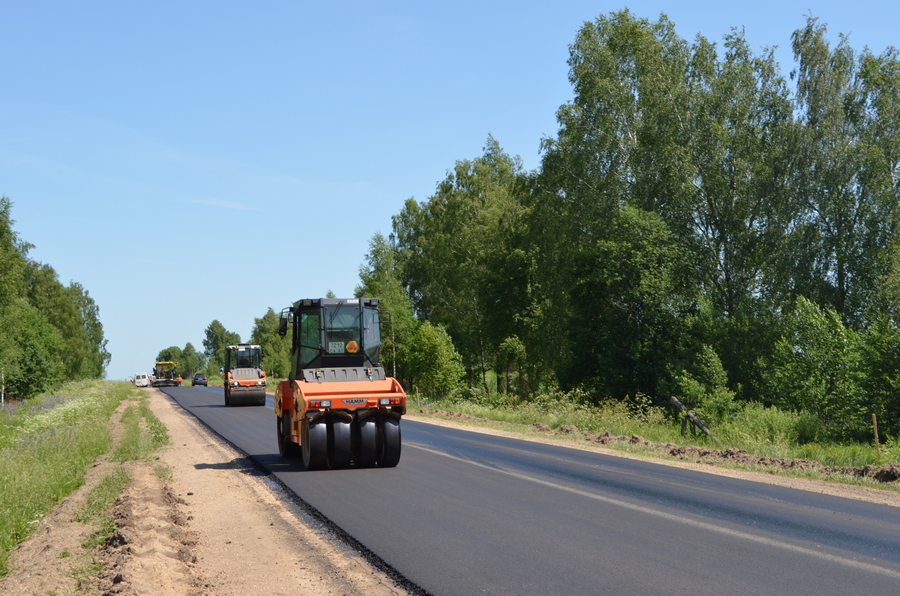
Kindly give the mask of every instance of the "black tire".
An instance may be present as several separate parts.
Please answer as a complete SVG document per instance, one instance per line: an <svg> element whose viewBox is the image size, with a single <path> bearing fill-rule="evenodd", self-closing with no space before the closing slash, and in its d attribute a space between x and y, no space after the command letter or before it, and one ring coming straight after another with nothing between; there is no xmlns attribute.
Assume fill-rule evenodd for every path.
<svg viewBox="0 0 900 596"><path fill-rule="evenodd" d="M371 416L358 422L354 427L354 443L353 458L357 467L372 467L376 464L378 453L378 425L375 417Z"/></svg>
<svg viewBox="0 0 900 596"><path fill-rule="evenodd" d="M327 464L330 469L341 469L349 467L351 460L351 427L350 422L342 419L332 418L327 425Z"/></svg>
<svg viewBox="0 0 900 596"><path fill-rule="evenodd" d="M280 455L285 458L297 458L300 454L300 448L296 443L290 440L290 434L291 416L289 412L284 412L284 417L277 417L277 439Z"/></svg>
<svg viewBox="0 0 900 596"><path fill-rule="evenodd" d="M379 451L378 465L381 467L394 467L398 464L401 453L401 435L400 431L399 420L388 416L383 416L381 422L381 443Z"/></svg>
<svg viewBox="0 0 900 596"><path fill-rule="evenodd" d="M257 396L256 403L252 405L261 406L265 406L266 404L266 395L265 391L261 391L259 396Z"/></svg>
<svg viewBox="0 0 900 596"><path fill-rule="evenodd" d="M313 422L305 418L301 423L301 444L303 461L304 465L307 470L315 470L324 468L326 465L326 459L328 438L327 425L324 419L319 419Z"/></svg>

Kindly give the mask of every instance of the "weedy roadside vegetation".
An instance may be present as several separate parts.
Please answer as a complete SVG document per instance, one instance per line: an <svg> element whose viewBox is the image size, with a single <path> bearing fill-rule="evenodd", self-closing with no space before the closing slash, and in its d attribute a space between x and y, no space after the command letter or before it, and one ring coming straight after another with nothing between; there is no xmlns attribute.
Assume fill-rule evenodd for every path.
<svg viewBox="0 0 900 596"><path fill-rule="evenodd" d="M169 442L167 430L161 422L150 410L146 397L142 397L139 405L128 406L122 416L121 420L125 430L116 447L111 457L111 461L122 462L144 459L150 456L155 450Z"/></svg>
<svg viewBox="0 0 900 596"><path fill-rule="evenodd" d="M653 405L648 397L639 394L624 401L610 400L594 404L586 393L576 390L569 392L546 390L527 400L511 394L500 394L470 389L459 395L445 398L418 397L425 415L440 411L455 412L492 421L522 426L524 432L534 432L533 425L541 422L556 431L569 424L581 431L599 434L606 432L616 436L636 434L656 443L742 449L754 456L818 461L826 466L852 467L900 462L900 441L893 437L882 437L878 448L872 443L830 442L819 437L820 422L809 414L787 411L753 402L735 404L725 417L707 424L721 445L702 433L682 435L681 419L674 408ZM622 442L610 444L605 447L627 451L647 451L641 447ZM800 476L816 476L815 472L799 470L785 473ZM417 407L415 394L410 396L410 408Z"/></svg>
<svg viewBox="0 0 900 596"><path fill-rule="evenodd" d="M42 395L14 408L0 410L0 503L0 577L8 572L7 562L10 551L26 539L53 507L84 484L87 470L100 458L108 456L110 461L120 463L149 457L155 449L169 441L166 429L150 410L145 397L140 397L140 390L125 382L92 380L69 383L53 394ZM127 470L117 465L92 489L77 516L78 521L96 526L84 549L102 542L113 529L109 508L129 481ZM128 399L137 399L139 404L129 406L123 415L125 430L114 447L109 421L121 402Z"/></svg>

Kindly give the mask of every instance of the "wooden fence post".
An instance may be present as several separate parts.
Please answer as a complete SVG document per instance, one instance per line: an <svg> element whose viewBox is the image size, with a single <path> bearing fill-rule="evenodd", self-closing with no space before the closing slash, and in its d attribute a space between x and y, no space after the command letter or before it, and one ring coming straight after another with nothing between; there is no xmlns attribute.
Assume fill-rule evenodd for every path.
<svg viewBox="0 0 900 596"><path fill-rule="evenodd" d="M880 463L880 449L878 431L877 422L877 418L875 412L872 415L873 426L874 432L874 437L876 449L876 455Z"/></svg>
<svg viewBox="0 0 900 596"><path fill-rule="evenodd" d="M692 433L695 432L694 427L698 428L705 434L714 440L717 444L721 445L721 443L705 426L701 420L696 417L693 413L685 408L676 397L672 396L669 398L675 406L683 413L692 424Z"/></svg>

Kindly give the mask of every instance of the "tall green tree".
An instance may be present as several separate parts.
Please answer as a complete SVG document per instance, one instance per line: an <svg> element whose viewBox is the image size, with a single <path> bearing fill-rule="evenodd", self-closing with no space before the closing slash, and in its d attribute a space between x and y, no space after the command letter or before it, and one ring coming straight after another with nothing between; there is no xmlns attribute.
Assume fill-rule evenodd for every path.
<svg viewBox="0 0 900 596"><path fill-rule="evenodd" d="M357 298L367 297L380 299L379 309L389 314L383 316L382 329L382 345L381 359L386 371L395 375L402 384L409 385L412 381L411 353L415 348L415 337L419 323L414 314L412 303L401 281L401 272L396 248L380 233L376 233L369 242L369 249L364 262L359 269L360 282L355 289L354 294Z"/></svg>
<svg viewBox="0 0 900 596"><path fill-rule="evenodd" d="M688 122L692 188L684 195L690 201L680 209L689 223L693 238L684 237L684 246L695 246L694 256L698 261L697 273L705 294L723 316L735 316L746 302L764 290L764 274L772 267L796 212L790 201L791 164L794 153L794 129L789 94L784 80L779 73L771 50L762 55L754 55L742 33L734 31L725 38L725 56L720 59L714 46L701 37L694 46L688 77L690 100L685 118Z"/></svg>
<svg viewBox="0 0 900 596"><path fill-rule="evenodd" d="M356 297L380 298L379 307L382 311L382 362L388 374L392 374L410 391L421 389L428 394L444 396L451 394L460 387L464 371L461 358L446 330L427 321L420 321L414 315L411 301L400 279L397 249L380 234L376 234L371 240L365 263L360 268L360 283L355 290Z"/></svg>
<svg viewBox="0 0 900 596"><path fill-rule="evenodd" d="M99 308L83 287L75 281L67 287L60 283L56 272L51 266L28 260L25 269L25 293L29 303L36 307L60 333L62 340L58 356L62 362L67 379L102 378L110 358L99 317Z"/></svg>
<svg viewBox="0 0 900 596"><path fill-rule="evenodd" d="M32 246L20 239L13 227L14 221L11 217L12 203L7 197L0 197L0 370L14 380L10 391L26 398L51 387L65 379L102 378L110 358L99 317L99 309L85 289L75 281L66 287L59 282L56 272L51 266L30 260L27 255ZM39 379L28 379L29 374L44 375Z"/></svg>
<svg viewBox="0 0 900 596"><path fill-rule="evenodd" d="M488 137L483 156L472 160L461 160L439 185L435 194L421 205L410 198L399 215L394 217L394 235L402 264L403 280L419 316L446 328L461 354L473 381L479 376L483 382L495 348L504 338L491 338L486 335L487 305L484 298L484 290L492 275L491 265L494 261L503 222L517 217L522 208L514 190L522 170L520 161L505 154L495 139Z"/></svg>
<svg viewBox="0 0 900 596"><path fill-rule="evenodd" d="M900 212L900 116L900 54L894 47L877 56L866 50L860 61L859 79L864 101L862 106L865 136L861 182L874 205L872 217L874 224L867 223L867 251L871 258L866 263L870 271L864 283L875 277L875 309L882 313L889 313L895 322L900 314L900 239L896 233L900 226Z"/></svg>
<svg viewBox="0 0 900 596"><path fill-rule="evenodd" d="M529 230L527 241L528 287L532 294L525 318L544 331L528 344L528 353L558 371L562 377L570 380L602 378L601 371L584 356L581 333L589 289L612 288L616 282L601 277L613 274L614 264L607 264L599 254L618 244L616 227L622 207L633 206L644 212L665 212L675 230L690 230L683 213L691 183L687 150L688 95L685 77L690 57L688 44L676 34L673 23L663 15L656 22L640 19L627 10L601 16L580 28L570 49L569 76L576 97L557 111L559 128L556 139L544 139L541 172L532 180L527 219ZM607 338L612 328L597 329L596 322L614 323L614 311L606 311L604 317L592 317L592 329ZM596 353L606 353L604 346L596 346Z"/></svg>
<svg viewBox="0 0 900 596"><path fill-rule="evenodd" d="M639 393L655 395L662 385L671 387L672 379L668 378L673 361L684 354L692 304L689 296L686 300L677 270L684 260L667 227L659 216L634 208L625 207L616 215L605 238L596 241L579 255L576 265L576 281L572 292L573 314L570 330L574 356L560 377L566 386L590 386L595 396L621 398Z"/></svg>
<svg viewBox="0 0 900 596"><path fill-rule="evenodd" d="M0 330L0 342L2 342L4 359L0 364L0 369L3 373L8 397L27 399L40 393L54 389L65 380L65 369L59 357L63 342L60 332L47 319L42 312L23 299L18 299L6 308L6 318Z"/></svg>
<svg viewBox="0 0 900 596"><path fill-rule="evenodd" d="M181 366L183 359L183 352L181 348L177 346L170 346L160 351L156 357L156 362L175 362L178 367L179 372L181 372Z"/></svg>
<svg viewBox="0 0 900 596"><path fill-rule="evenodd" d="M191 342L187 342L181 352L181 361L179 362L178 369L183 377L191 377L195 373L205 371L207 364L207 358L202 352L198 352Z"/></svg>
<svg viewBox="0 0 900 596"><path fill-rule="evenodd" d="M111 354L106 350L107 342L104 336L102 324L99 317L99 308L88 292L80 283L72 281L66 289L73 303L79 312L83 331L83 338L87 348L86 356L82 361L79 376L85 378L102 378L105 374L106 367L111 359Z"/></svg>
<svg viewBox="0 0 900 596"><path fill-rule="evenodd" d="M689 150L691 184L677 220L664 216L682 236L681 245L690 250L695 278L708 309L703 339L720 354L732 387L743 387L742 397L754 398L762 373L757 364L772 348L767 314L790 304L793 296L784 283L780 266L792 258L783 252L799 210L792 192L797 137L788 89L769 49L758 55L752 52L742 32L734 31L724 39L724 55L720 57L716 47L700 36L694 45L687 76L690 99L686 119L690 133L685 142ZM688 230L679 228L679 220L689 222Z"/></svg>
<svg viewBox="0 0 900 596"><path fill-rule="evenodd" d="M225 358L225 346L242 343L239 334L227 330L219 320L213 320L205 331L205 337L203 341L204 353L209 361L210 372L217 371L224 366Z"/></svg>
<svg viewBox="0 0 900 596"><path fill-rule="evenodd" d="M268 375L274 378L287 378L290 372L290 337L282 337L278 334L279 326L279 318L270 306L263 317L254 319L254 326L251 332L250 343L260 345L262 352L262 365Z"/></svg>
<svg viewBox="0 0 900 596"><path fill-rule="evenodd" d="M23 276L26 264L25 255L28 249L22 242L13 228L14 221L11 216L12 202L4 195L0 200L0 374L11 379L19 374L18 365L22 358L20 347L16 342L12 331L16 321L18 300L22 296L24 288Z"/></svg>
<svg viewBox="0 0 900 596"><path fill-rule="evenodd" d="M9 198L2 196L0 200L0 316L2 316L3 309L12 305L15 300L24 295L24 274L26 266L26 256L28 251L32 246L22 241L13 228L14 221L11 216L12 203Z"/></svg>
<svg viewBox="0 0 900 596"><path fill-rule="evenodd" d="M26 288L28 301L47 317L48 321L59 330L62 341L57 357L62 361L66 378L71 379L81 378L82 365L89 355L90 347L85 336L83 319L71 295L59 281L56 272L50 265L29 261L26 270Z"/></svg>
<svg viewBox="0 0 900 596"><path fill-rule="evenodd" d="M825 423L829 431L838 438L859 438L871 422L869 405L861 386L861 341L858 333L844 325L838 313L830 308L823 309L801 296L790 316L786 335L777 344L771 362L771 389L779 407L812 413Z"/></svg>
<svg viewBox="0 0 900 596"><path fill-rule="evenodd" d="M664 14L655 22L639 19L626 9L584 24L570 50L570 75L576 98L557 112L560 128L557 139L547 140L530 220L537 232L532 251L539 259L539 277L546 292L542 301L558 313L554 329L578 328L570 291L586 277L599 284L598 275L614 273L599 263L593 273L585 269L597 242L614 241L620 209L626 205L659 216L680 248L683 262L669 269L683 301L707 302L712 308L713 320L724 329L748 329L747 325L732 325L730 317L751 320L762 306L754 303L770 293L767 275L772 271L798 208L789 202L794 131L789 93L770 51L755 56L741 32L735 31L725 37L723 57L715 46L700 35L693 47L679 37ZM745 350L758 343L740 341L714 327L706 341L717 344L727 369L738 384L759 374L745 363L756 361L759 354ZM574 345L556 350L563 369L577 365L579 356ZM664 351L658 356L679 359L678 352ZM660 370L677 363L657 362Z"/></svg>
<svg viewBox="0 0 900 596"><path fill-rule="evenodd" d="M410 351L409 366L414 388L423 390L428 395L443 397L451 395L462 386L462 380L465 372L459 355L455 348L451 338L443 328L433 325L428 321L424 321L417 328L414 340L415 348Z"/></svg>
<svg viewBox="0 0 900 596"><path fill-rule="evenodd" d="M887 52L878 59L867 52L859 59L843 34L834 48L826 38L827 27L810 16L805 27L794 32L791 45L799 65L796 75L799 112L802 134L797 192L804 200L804 212L796 227L803 232L802 241L795 244L796 262L802 267L795 277L796 290L821 305L833 308L845 322L857 328L863 324L868 304L874 300L878 280L889 268L889 254L883 249L889 245L898 223L898 142L896 127L900 120L896 104L899 88L896 52Z"/></svg>

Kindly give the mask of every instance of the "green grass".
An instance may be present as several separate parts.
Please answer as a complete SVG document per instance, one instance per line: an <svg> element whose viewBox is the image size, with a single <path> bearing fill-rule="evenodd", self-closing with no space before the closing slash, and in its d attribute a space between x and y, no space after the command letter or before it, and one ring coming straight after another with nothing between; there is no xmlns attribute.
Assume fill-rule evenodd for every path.
<svg viewBox="0 0 900 596"><path fill-rule="evenodd" d="M162 479L167 482L172 482L174 476L172 468L168 466L160 465L154 465L154 474L158 477Z"/></svg>
<svg viewBox="0 0 900 596"><path fill-rule="evenodd" d="M507 396L477 396L473 399L432 400L422 397L422 401L428 409L442 409L511 424L529 426L538 423L546 424L555 431L565 426L575 426L581 431L598 434L606 432L616 435L638 434L653 442L677 442L681 440L679 427L666 419L666 413L663 409L651 406L644 398L632 399L627 402L609 401L596 405L586 404L583 396L573 392L568 394L560 393L544 393L531 400L520 400Z"/></svg>
<svg viewBox="0 0 900 596"><path fill-rule="evenodd" d="M124 488L128 485L129 477L128 471L121 467L116 467L99 481L90 491L84 503L75 514L75 520L82 523L89 523L110 508Z"/></svg>
<svg viewBox="0 0 900 596"><path fill-rule="evenodd" d="M149 408L146 397L143 397L139 405L128 406L122 416L125 431L112 455L112 461L122 462L126 461L146 459L158 448L167 444L169 440L166 428L152 412Z"/></svg>
<svg viewBox="0 0 900 596"><path fill-rule="evenodd" d="M75 514L75 520L81 523L92 525L94 529L82 542L80 546L86 550L90 550L105 543L106 539L115 529L115 523L109 511L119 495L129 483L130 479L127 470L121 466L117 466L94 486L88 494L84 503Z"/></svg>
<svg viewBox="0 0 900 596"><path fill-rule="evenodd" d="M110 448L109 418L119 403L133 391L132 385L122 382L86 381L66 385L59 393L68 397L65 402L46 410L20 408L15 415L4 417L0 431L0 510L0 573L4 575L9 551L28 537L41 518L61 500L83 484L86 471L93 462Z"/></svg>
<svg viewBox="0 0 900 596"><path fill-rule="evenodd" d="M674 409L653 406L646 397L640 396L623 402L609 401L594 406L580 393L547 392L527 401L511 396L471 391L466 398L444 399L421 398L425 411L445 410L518 426L522 432L531 433L535 423L547 424L553 431L568 425L577 427L580 431L598 434L608 432L616 436L639 435L652 442L703 446L713 448L737 448L759 457L802 459L817 461L826 466L856 467L900 462L900 441L887 439L878 452L873 444L816 442L804 439L815 435L816 421L807 415L765 408L758 404L745 404L729 421L709 428L721 444L701 434L681 436L681 421L674 416ZM642 451L630 444L612 444L613 448L631 451ZM409 401L410 408L415 407L415 397ZM798 472L802 476L810 473Z"/></svg>
<svg viewBox="0 0 900 596"><path fill-rule="evenodd" d="M90 550L104 544L109 536L115 531L116 527L113 517L107 513L96 516L92 522L94 526L94 531L84 538L80 546L86 550Z"/></svg>
<svg viewBox="0 0 900 596"><path fill-rule="evenodd" d="M92 587L91 583L93 578L103 569L105 563L92 559L88 560L82 560L72 564L70 568L70 576L75 580L79 591L86 594L92 592Z"/></svg>
<svg viewBox="0 0 900 596"><path fill-rule="evenodd" d="M43 517L61 500L83 485L87 469L100 457L110 453L114 462L148 459L157 448L169 442L166 427L150 411L146 397L128 382L104 381L83 381L65 385L53 395L40 396L12 414L5 412L0 416L0 524L0 575L6 575L9 551L28 537ZM112 503L127 483L127 471L118 467L92 490L79 517L97 527L86 543L88 548L103 541L114 529L112 518L107 513ZM124 433L113 451L109 420L116 409L124 399L139 399L138 405L130 405L123 414ZM34 406L46 402L56 406L45 410Z"/></svg>

